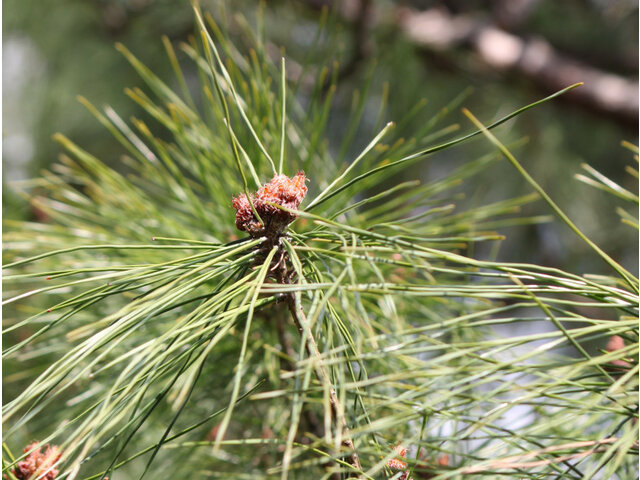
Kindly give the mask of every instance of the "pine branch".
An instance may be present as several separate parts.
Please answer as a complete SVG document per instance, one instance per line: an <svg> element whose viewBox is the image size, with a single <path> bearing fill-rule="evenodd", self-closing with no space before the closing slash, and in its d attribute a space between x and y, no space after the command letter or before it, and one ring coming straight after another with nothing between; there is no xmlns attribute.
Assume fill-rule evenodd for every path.
<svg viewBox="0 0 640 480"><path fill-rule="evenodd" d="M347 156L363 117L364 99L357 99L341 145L329 148L323 139L331 108L331 95L322 97L323 75L303 109L291 93L280 57L278 67L268 61L262 27L243 26L254 48L246 55L208 15L198 15L202 42L181 46L200 80L199 91L190 92L172 47L166 48L182 94L175 92L122 46L118 47L148 86L126 92L146 115L128 123L108 106L101 110L82 102L122 147L126 175L60 135L56 137L66 152L58 166L24 185L24 193L50 218L48 223L6 222L3 326L7 397L3 410L7 445L3 471L10 479L30 454L16 455L25 431L61 448L60 475L97 478L115 473L136 478L138 461L152 475L169 478L206 472L226 477L327 476L446 478L467 471L490 477L503 468L523 478L633 477L637 472L638 280L621 265L608 276L584 275L527 263L510 263L473 257L474 246L482 241L496 249L504 227L545 219L519 216L519 209L541 197L549 201L540 183L517 198L461 209L459 184L496 165L499 154L479 155L441 179L395 183L398 171L481 134L572 89L575 85L521 108L486 127L456 133L459 127L440 124L466 97L464 93L431 115L420 104L394 123L405 126L418 116L423 125L410 141L401 141L396 128L385 127L358 155ZM589 168L591 184L637 206L637 196ZM306 420L316 438L296 439L299 425ZM296 349L288 333L295 326L301 339ZM490 137L509 157L513 149ZM387 120L381 107L376 123L381 127ZM222 423L201 429L218 415ZM321 404L324 424L314 415Z"/></svg>
<svg viewBox="0 0 640 480"><path fill-rule="evenodd" d="M308 353L314 362L314 367L316 375L323 386L328 389L332 416L338 427L340 428L342 437L342 444L349 452L352 467L358 472L362 472L362 467L349 430L344 414L345 411L342 406L328 374L323 364L322 356L319 351L313 334L309 328L305 314L301 304L299 294L289 293L287 297L288 308L299 332L304 341Z"/></svg>

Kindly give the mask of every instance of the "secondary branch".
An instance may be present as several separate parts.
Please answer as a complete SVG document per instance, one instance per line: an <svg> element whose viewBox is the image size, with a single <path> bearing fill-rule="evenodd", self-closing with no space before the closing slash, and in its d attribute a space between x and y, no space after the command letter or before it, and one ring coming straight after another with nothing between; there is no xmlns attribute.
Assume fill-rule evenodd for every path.
<svg viewBox="0 0 640 480"><path fill-rule="evenodd" d="M306 335L305 346L309 355L315 359L315 373L321 383L329 389L329 398L332 415L336 422L342 433L342 445L350 451L350 464L358 471L362 470L359 458L352 440L351 435L344 416L344 412L337 394L331 383L330 378L326 369L322 363L321 356L314 337L308 326L307 320L298 296L293 293L288 293L287 298L289 309L299 331L302 337Z"/></svg>

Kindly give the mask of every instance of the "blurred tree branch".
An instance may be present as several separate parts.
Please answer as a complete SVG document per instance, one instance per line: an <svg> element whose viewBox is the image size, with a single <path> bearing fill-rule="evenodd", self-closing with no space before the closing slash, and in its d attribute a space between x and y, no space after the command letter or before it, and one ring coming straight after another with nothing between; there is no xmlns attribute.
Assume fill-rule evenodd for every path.
<svg viewBox="0 0 640 480"><path fill-rule="evenodd" d="M584 87L574 90L566 99L579 103L599 113L603 113L625 122L638 122L638 82L618 75L603 71L563 55L556 50L543 38L523 39L471 15L450 15L446 10L435 8L421 11L404 8L398 10L398 26L413 43L422 48L441 51L461 46L471 49L485 64L497 70L517 73L529 79L545 90L556 90L577 82L584 82Z"/></svg>
<svg viewBox="0 0 640 480"><path fill-rule="evenodd" d="M540 37L527 39L508 32L490 21L470 13L454 14L444 8L434 7L422 11L407 7L396 7L392 16L376 10L370 0L350 0L342 2L334 2L330 0L307 0L307 6L316 10L328 5L333 7L343 19L353 24L354 54L339 74L342 79L355 72L359 64L369 56L371 51L366 34L367 30L390 20L405 37L416 46L430 53L441 53L457 48L467 49L491 69L524 77L546 92L559 90L570 84L584 82L584 86L572 92L564 99L581 105L599 114L604 114L619 122L630 124L638 124L638 96L639 86L636 80L602 70L558 52L549 42ZM526 15L536 2L523 2L516 14ZM497 15L495 19L502 24L510 23Z"/></svg>

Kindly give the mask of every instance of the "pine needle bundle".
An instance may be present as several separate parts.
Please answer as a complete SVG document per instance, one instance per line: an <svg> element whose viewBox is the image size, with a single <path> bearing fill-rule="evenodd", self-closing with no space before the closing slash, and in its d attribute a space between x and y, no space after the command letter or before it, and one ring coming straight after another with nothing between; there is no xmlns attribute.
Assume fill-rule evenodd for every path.
<svg viewBox="0 0 640 480"><path fill-rule="evenodd" d="M122 147L121 160L101 159L60 134L54 137L66 151L52 169L22 187L31 202L49 221L5 223L4 368L20 372L4 379L11 392L4 405L3 473L8 478L241 478L568 478L632 478L637 475L638 279L583 235L492 132L495 127L577 86L573 85L485 126L469 112L468 134L442 122L463 97L425 119L424 128L406 141L395 131L404 119L377 118L378 132L354 158L344 158L361 118L357 107L340 146L323 141L336 80L321 74L305 106L295 94L301 85L288 78L285 59L273 62L260 34L248 54L235 45L212 18L195 7L199 37L179 48L199 77L198 90L189 89L173 44L164 41L178 90L157 76L122 45L117 46L147 86L125 91L145 112L144 118L123 119L112 109L81 101ZM473 256L473 245L500 243L499 227L546 219L518 217L519 206L541 199L602 258L611 275L588 276L534 264L498 262ZM459 184L499 162L511 163L531 185L531 194L456 211ZM429 183L397 180L398 174L472 138L484 136L496 149ZM591 169L587 181L636 205L639 199ZM632 214L621 209L622 220L638 228Z"/></svg>

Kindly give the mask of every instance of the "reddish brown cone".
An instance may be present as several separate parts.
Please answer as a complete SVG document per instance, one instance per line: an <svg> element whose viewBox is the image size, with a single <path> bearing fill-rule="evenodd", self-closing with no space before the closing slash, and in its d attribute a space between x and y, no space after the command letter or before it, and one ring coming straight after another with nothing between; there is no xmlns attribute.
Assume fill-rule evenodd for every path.
<svg viewBox="0 0 640 480"><path fill-rule="evenodd" d="M54 480L57 476L59 472L54 466L61 456L61 450L56 446L52 446L46 445L43 453L41 450L39 442L33 442L25 447L23 451L25 453L34 450L26 456L25 459L17 463L17 467L13 470L13 475L21 480L25 480L31 478L40 478L44 480Z"/></svg>
<svg viewBox="0 0 640 480"><path fill-rule="evenodd" d="M251 195L251 201L258 214L265 224L260 223L253 213L249 200L245 194L241 194L233 199L233 206L236 211L236 227L240 230L248 232L254 238L263 236L274 237L282 233L286 227L298 216L280 209L272 204L283 206L296 211L307 193L305 173L301 171L292 178L282 175L275 175L271 181L260 188L255 195Z"/></svg>

